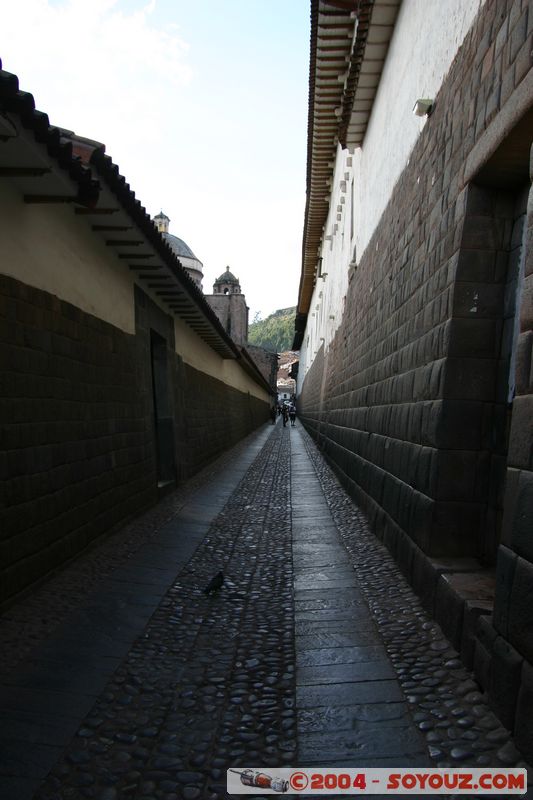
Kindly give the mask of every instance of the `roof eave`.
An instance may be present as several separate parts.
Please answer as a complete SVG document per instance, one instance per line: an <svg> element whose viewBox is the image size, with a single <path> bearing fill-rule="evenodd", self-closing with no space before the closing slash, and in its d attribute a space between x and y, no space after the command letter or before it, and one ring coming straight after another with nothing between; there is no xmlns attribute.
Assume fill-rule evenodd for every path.
<svg viewBox="0 0 533 800"><path fill-rule="evenodd" d="M124 178L120 173L117 165L105 153L103 148L96 148L90 157L90 162L124 208L149 245L182 289L183 295L176 301L168 304L172 313L179 317L183 316L185 322L213 349L225 358L237 359L239 355L238 347L224 329L218 317L207 302L201 290L191 278L144 208L137 199ZM149 279L141 278L142 273L138 277L139 283L149 283ZM193 311L199 312L201 319Z"/></svg>
<svg viewBox="0 0 533 800"><path fill-rule="evenodd" d="M304 222L302 262L297 309L298 315L306 317L310 306L323 236L329 210L329 187L333 178L337 146L354 148L362 144L400 5L402 0L338 0L311 0L311 41L307 172L307 194ZM371 62L373 77L371 97L360 89L360 77L362 69ZM343 48L341 37L328 40L327 35L332 26L334 31L345 28L348 43ZM296 331L295 342L302 342ZM359 115L355 124L354 114ZM358 119L362 113L365 119Z"/></svg>

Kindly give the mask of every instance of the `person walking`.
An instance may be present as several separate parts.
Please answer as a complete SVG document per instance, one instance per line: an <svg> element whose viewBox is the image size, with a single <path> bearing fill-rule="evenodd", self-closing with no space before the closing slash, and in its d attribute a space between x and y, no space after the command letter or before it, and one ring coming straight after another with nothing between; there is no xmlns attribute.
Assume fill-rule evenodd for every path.
<svg viewBox="0 0 533 800"><path fill-rule="evenodd" d="M295 427L296 411L295 406L291 404L289 411L289 415L291 426L291 427Z"/></svg>

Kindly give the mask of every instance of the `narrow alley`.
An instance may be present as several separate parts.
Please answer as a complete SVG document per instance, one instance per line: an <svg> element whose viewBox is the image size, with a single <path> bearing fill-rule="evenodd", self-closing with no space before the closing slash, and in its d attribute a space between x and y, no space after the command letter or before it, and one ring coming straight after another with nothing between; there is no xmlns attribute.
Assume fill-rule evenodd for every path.
<svg viewBox="0 0 533 800"><path fill-rule="evenodd" d="M508 733L489 708L474 679L419 602L384 547L378 542L301 425L284 428L279 420L275 426L265 424L142 517L73 562L12 607L0 618L0 799L5 800L66 800L70 798L166 800L226 797L226 771L229 767L332 766L525 766ZM205 595L204 588L220 569L226 578L221 589Z"/></svg>

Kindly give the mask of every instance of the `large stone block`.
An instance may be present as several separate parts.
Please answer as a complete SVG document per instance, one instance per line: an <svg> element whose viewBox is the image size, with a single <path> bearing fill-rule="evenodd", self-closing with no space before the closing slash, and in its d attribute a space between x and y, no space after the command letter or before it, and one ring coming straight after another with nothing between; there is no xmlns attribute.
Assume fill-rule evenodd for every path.
<svg viewBox="0 0 533 800"><path fill-rule="evenodd" d="M528 214L525 238L524 270L524 273L526 277L533 274L533 208Z"/></svg>
<svg viewBox="0 0 533 800"><path fill-rule="evenodd" d="M512 535L512 531L514 523L514 519L516 499L518 492L521 470L510 467L508 467L506 471L504 500L501 533L501 543L511 547Z"/></svg>
<svg viewBox="0 0 533 800"><path fill-rule="evenodd" d="M527 22L528 17L526 8L515 22L511 19L511 31L509 43L510 47L510 51L509 54L511 62L515 61L520 50L526 40L528 27ZM520 8L518 2L515 7Z"/></svg>
<svg viewBox="0 0 533 800"><path fill-rule="evenodd" d="M503 509L505 484L507 468L506 455L494 453L491 454L483 453L479 455L482 458L486 456L487 461L490 465L490 469L488 487L484 476L480 475L481 485L485 491L479 495L483 502L488 498L489 506L496 509Z"/></svg>
<svg viewBox="0 0 533 800"><path fill-rule="evenodd" d="M455 288L454 301L454 316L470 319L497 318L501 315L505 296L504 287L498 283L490 283L458 282Z"/></svg>
<svg viewBox="0 0 533 800"><path fill-rule="evenodd" d="M533 472L527 471L513 471L518 478L506 496L506 502L512 503L512 511L510 531L510 546L521 556L529 562L533 562Z"/></svg>
<svg viewBox="0 0 533 800"><path fill-rule="evenodd" d="M381 502L384 509L392 518L396 520L398 516L398 505L400 498L401 486L401 482L393 476L388 473L385 473L383 487L382 501Z"/></svg>
<svg viewBox="0 0 533 800"><path fill-rule="evenodd" d="M498 559L496 567L496 591L494 601L494 609L493 616L494 628L503 636L507 639L509 636L509 605L513 584L517 558L516 553L501 544L498 550Z"/></svg>
<svg viewBox="0 0 533 800"><path fill-rule="evenodd" d="M494 283L496 275L496 253L492 250L483 249L475 250L469 250L461 249L458 255L456 277L458 281L470 283L480 283L485 284Z"/></svg>
<svg viewBox="0 0 533 800"><path fill-rule="evenodd" d="M471 670L474 665L476 642L476 633L480 618L484 616L489 616L492 610L492 599L465 599L460 653L464 664Z"/></svg>
<svg viewBox="0 0 533 800"><path fill-rule="evenodd" d="M474 642L473 671L475 676L482 689L486 691L489 689L491 669L492 659L490 653L477 638Z"/></svg>
<svg viewBox="0 0 533 800"><path fill-rule="evenodd" d="M522 287L520 313L520 327L521 331L528 331L533 330L533 274L529 274L524 277Z"/></svg>
<svg viewBox="0 0 533 800"><path fill-rule="evenodd" d="M417 447L413 451L411 464L408 475L409 481L414 487L424 494L430 497L436 497L437 490L438 470L438 466L437 461L438 451L433 448L427 447Z"/></svg>
<svg viewBox="0 0 533 800"><path fill-rule="evenodd" d="M433 420L435 428L434 440L430 443L442 449L479 450L483 444L483 425L484 403L473 401L448 399L433 409Z"/></svg>
<svg viewBox="0 0 533 800"><path fill-rule="evenodd" d="M463 626L464 604L463 600L451 585L450 581L452 576L445 574L441 574L437 584L435 596L435 618L442 628L447 637L452 643L457 650L461 650L461 645Z"/></svg>
<svg viewBox="0 0 533 800"><path fill-rule="evenodd" d="M410 581L412 580L415 552L418 549L411 539L400 526L397 526L396 535L396 548L395 559L399 566L404 576Z"/></svg>
<svg viewBox="0 0 533 800"><path fill-rule="evenodd" d="M463 248L470 250L472 249L477 250L484 248L494 250L501 249L505 244L505 231L506 229L504 220L486 216L467 214L463 226L461 244Z"/></svg>
<svg viewBox="0 0 533 800"><path fill-rule="evenodd" d="M418 492L413 492L411 506L409 512L409 526L408 528L410 535L416 543L424 552L428 552L430 541L431 527L434 510L434 501L430 498Z"/></svg>
<svg viewBox="0 0 533 800"><path fill-rule="evenodd" d="M513 732L516 745L522 753L528 763L533 763L533 667L531 663L524 661L522 666L521 683L518 695L514 728Z"/></svg>
<svg viewBox="0 0 533 800"><path fill-rule="evenodd" d="M436 461L437 477L434 497L439 500L482 500L486 495L479 498L477 488L481 484L487 487L490 464L484 452L480 452L465 450L441 450L436 453Z"/></svg>
<svg viewBox="0 0 533 800"><path fill-rule="evenodd" d="M411 581L414 588L422 603L428 612L434 616L434 609L437 586L440 576L440 572L434 568L427 556L418 546L413 543L413 551Z"/></svg>
<svg viewBox="0 0 533 800"><path fill-rule="evenodd" d="M479 216L492 218L495 214L494 200L492 194L483 187L470 183L465 191L467 192L466 205L466 213L470 216ZM510 211L512 214L512 206Z"/></svg>
<svg viewBox="0 0 533 800"><path fill-rule="evenodd" d="M516 562L512 587L509 601L508 638L511 643L528 661L533 662L533 563L518 556Z"/></svg>
<svg viewBox="0 0 533 800"><path fill-rule="evenodd" d="M517 395L533 393L533 331L527 331L520 334L518 341L516 353L515 375L516 391Z"/></svg>
<svg viewBox="0 0 533 800"><path fill-rule="evenodd" d="M512 413L511 428L509 437L508 460L510 466L517 467L528 470L533 469L533 395L524 395L515 397L512 408Z"/></svg>
<svg viewBox="0 0 533 800"><path fill-rule="evenodd" d="M479 319L455 318L450 321L450 337L449 356L459 358L463 357L478 358L497 358L499 354L499 343L501 324L497 319Z"/></svg>
<svg viewBox="0 0 533 800"><path fill-rule="evenodd" d="M489 450L492 453L502 455L506 454L507 443L508 439L508 409L506 404L500 403L490 403L488 402L483 404L481 408L482 420L482 431L481 448Z"/></svg>
<svg viewBox="0 0 533 800"><path fill-rule="evenodd" d="M449 358L446 363L446 370L443 394L445 398L455 400L477 400L486 402L495 399L495 387L496 365L492 360L484 358Z"/></svg>
<svg viewBox="0 0 533 800"><path fill-rule="evenodd" d="M409 530L409 524L411 507L413 500L413 496L419 493L413 487L406 483L401 483L399 489L396 520L403 530Z"/></svg>
<svg viewBox="0 0 533 800"><path fill-rule="evenodd" d="M426 551L434 556L474 556L478 554L479 538L485 510L484 505L468 502L436 501L434 510L429 547Z"/></svg>
<svg viewBox="0 0 533 800"><path fill-rule="evenodd" d="M486 649L491 654L495 642L498 637L498 633L493 624L493 618L487 614L479 617L476 630L476 637Z"/></svg>
<svg viewBox="0 0 533 800"><path fill-rule="evenodd" d="M489 696L491 706L507 729L513 730L518 696L520 687L523 658L503 637L498 636L493 645Z"/></svg>

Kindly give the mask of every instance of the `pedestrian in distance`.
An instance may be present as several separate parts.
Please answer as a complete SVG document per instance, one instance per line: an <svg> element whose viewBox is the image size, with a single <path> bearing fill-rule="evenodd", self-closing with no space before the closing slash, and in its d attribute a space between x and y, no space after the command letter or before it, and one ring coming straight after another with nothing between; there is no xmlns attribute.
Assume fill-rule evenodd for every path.
<svg viewBox="0 0 533 800"><path fill-rule="evenodd" d="M276 409L273 405L270 410L270 416L272 424L275 424L276 422L276 418L277 414Z"/></svg>
<svg viewBox="0 0 533 800"><path fill-rule="evenodd" d="M289 410L289 415L291 426L292 427L296 426L295 425L296 414L296 410L294 405L292 405Z"/></svg>
<svg viewBox="0 0 533 800"><path fill-rule="evenodd" d="M287 406L283 404L282 411L283 426L286 427L289 415Z"/></svg>

